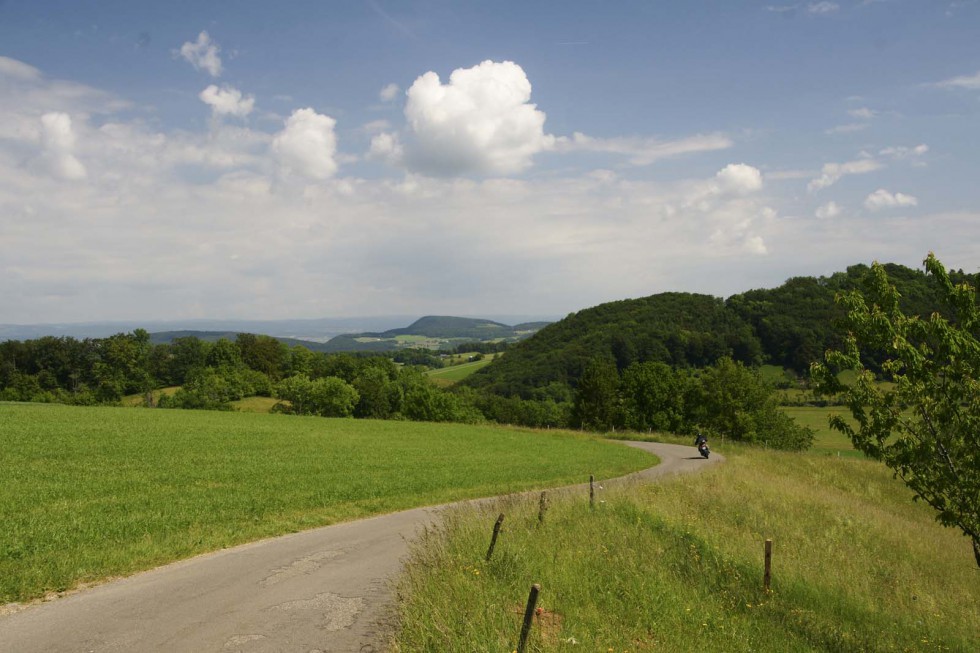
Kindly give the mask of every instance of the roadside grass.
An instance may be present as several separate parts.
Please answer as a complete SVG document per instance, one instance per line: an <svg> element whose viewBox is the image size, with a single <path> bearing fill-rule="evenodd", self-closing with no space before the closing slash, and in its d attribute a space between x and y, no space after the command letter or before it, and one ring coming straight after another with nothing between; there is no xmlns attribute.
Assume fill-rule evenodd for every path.
<svg viewBox="0 0 980 653"><path fill-rule="evenodd" d="M408 567L397 585L399 626L393 651L514 651L531 583L541 583L540 613L535 619L527 651L707 651L711 652L860 651L980 651L980 577L967 539L935 523L931 509L911 501L911 493L880 464L865 460L807 456L729 446L725 463L698 475L678 476L651 484L611 488L600 493L601 502L590 512L587 496L553 500L541 526L534 498L454 511L440 528L428 531L415 545ZM764 539L774 540L772 587L768 594L762 587ZM490 563L484 559L496 513L505 512L504 529Z"/></svg>
<svg viewBox="0 0 980 653"><path fill-rule="evenodd" d="M655 456L578 434L466 425L333 419L233 412L163 410L0 403L0 604L31 599L109 577L126 575L193 555L267 537L400 509L584 481L590 473L614 477L655 464Z"/></svg>

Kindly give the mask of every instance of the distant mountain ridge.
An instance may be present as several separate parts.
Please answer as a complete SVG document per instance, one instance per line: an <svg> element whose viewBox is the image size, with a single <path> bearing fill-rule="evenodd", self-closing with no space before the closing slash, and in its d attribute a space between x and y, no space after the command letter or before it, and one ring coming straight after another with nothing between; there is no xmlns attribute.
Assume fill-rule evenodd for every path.
<svg viewBox="0 0 980 653"><path fill-rule="evenodd" d="M292 339L308 342L324 343L337 336L356 333L379 332L400 328L418 319L417 315L406 315L268 320L220 319L164 320L126 320L94 322L48 323L26 324L0 324L0 342L7 340L29 340L44 337L103 338L122 332L131 332L136 329L144 329L151 333L221 333L228 334L247 333L262 334L284 339ZM526 321L541 319L541 316L521 315L503 315L480 319L481 321L503 323L523 322L512 328L518 331L524 331L527 324L540 324Z"/></svg>
<svg viewBox="0 0 980 653"><path fill-rule="evenodd" d="M511 326L489 319L446 316L424 316L406 327L401 327L379 332L367 332L337 335L326 343L268 334L288 346L302 346L317 352L366 351L390 351L412 346L422 346L430 348L446 348L454 342L470 341L519 340L535 332L551 322L527 322ZM156 344L169 343L178 338L193 337L212 342L222 339L234 340L241 331L227 330L201 330L184 330L151 332L151 342ZM438 342L416 343L415 337ZM399 337L410 337L399 342Z"/></svg>
<svg viewBox="0 0 980 653"><path fill-rule="evenodd" d="M511 326L489 319L446 316L424 316L407 327L392 329L382 332L367 332L337 336L326 343L327 351L387 351L413 345L412 341L404 338L423 338L435 341L438 347L433 347L431 342L420 345L430 348L440 348L464 341L518 341L531 335L550 322L528 322Z"/></svg>

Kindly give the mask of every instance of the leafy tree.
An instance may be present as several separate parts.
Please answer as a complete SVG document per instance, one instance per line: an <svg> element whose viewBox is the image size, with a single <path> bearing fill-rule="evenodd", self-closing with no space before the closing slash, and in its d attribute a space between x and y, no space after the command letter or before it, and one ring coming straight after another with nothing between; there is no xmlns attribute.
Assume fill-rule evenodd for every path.
<svg viewBox="0 0 980 653"><path fill-rule="evenodd" d="M316 415L326 417L351 417L360 396L352 385L337 377L326 377L313 380L304 375L297 375L283 380L277 385L276 390L278 397L290 403L278 405L281 411L295 414Z"/></svg>
<svg viewBox="0 0 980 653"><path fill-rule="evenodd" d="M623 424L626 428L641 431L653 430L678 431L683 428L684 416L684 398L688 375L679 371L675 372L668 364L657 362L633 363L623 373L620 384L620 393L623 403Z"/></svg>
<svg viewBox="0 0 980 653"><path fill-rule="evenodd" d="M583 429L600 431L609 429L616 424L617 416L619 379L615 364L608 360L594 359L587 365L580 378L575 397L573 409L573 423Z"/></svg>
<svg viewBox="0 0 980 653"><path fill-rule="evenodd" d="M780 410L769 386L756 369L749 368L738 362L723 357L716 365L702 371L698 384L688 395L688 429L693 428L694 424L699 424L714 432L724 434L736 440L755 443L763 443L774 448L790 450L806 450L812 443L814 433L810 428L800 425Z"/></svg>
<svg viewBox="0 0 980 653"><path fill-rule="evenodd" d="M852 427L839 416L832 417L831 426L849 436L857 449L886 463L920 498L934 508L941 524L958 528L971 539L976 562L980 567L980 339L980 315L975 288L965 282L956 284L931 252L923 263L928 273L935 279L946 308L946 317L937 312L926 318L906 315L899 306L900 296L883 266L874 263L868 290L841 293L837 300L846 310L847 334L840 349L827 351L825 363L813 365L812 373L822 393L842 393L858 427ZM843 385L835 372L844 369L857 370L857 380L850 386ZM881 356L880 377L866 367L866 359Z"/></svg>
<svg viewBox="0 0 980 653"><path fill-rule="evenodd" d="M385 360L391 366L391 370L376 364L363 366L353 385L359 394L360 398L355 411L355 416L382 419L388 419L400 410L403 396L402 388L394 381L398 373L392 362Z"/></svg>

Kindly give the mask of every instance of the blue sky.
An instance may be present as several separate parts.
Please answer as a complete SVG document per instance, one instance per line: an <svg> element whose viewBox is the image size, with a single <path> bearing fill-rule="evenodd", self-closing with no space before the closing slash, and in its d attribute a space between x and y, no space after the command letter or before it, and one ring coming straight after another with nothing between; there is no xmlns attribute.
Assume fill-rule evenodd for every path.
<svg viewBox="0 0 980 653"><path fill-rule="evenodd" d="M562 314L607 301L671 290L727 294L777 285L790 276L829 274L856 262L893 261L916 267L930 249L950 266L977 272L980 237L980 1L657 2L60 2L0 2L0 276L0 323L211 318L282 318L401 314Z"/></svg>

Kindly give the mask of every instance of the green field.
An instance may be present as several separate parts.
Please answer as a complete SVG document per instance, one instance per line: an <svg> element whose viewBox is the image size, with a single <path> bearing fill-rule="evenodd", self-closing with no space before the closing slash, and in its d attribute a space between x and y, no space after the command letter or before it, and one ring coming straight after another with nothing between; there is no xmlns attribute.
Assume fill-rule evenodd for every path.
<svg viewBox="0 0 980 653"><path fill-rule="evenodd" d="M863 457L861 453L855 450L849 439L839 432L830 428L828 420L831 415L842 415L851 424L856 425L847 408L842 406L826 407L805 407L785 406L780 409L803 425L812 428L815 432L814 444L808 452L823 455L829 455Z"/></svg>
<svg viewBox="0 0 980 653"><path fill-rule="evenodd" d="M489 365L492 360L493 356L488 356L481 360L463 363L447 367L430 370L426 373L431 379L448 384L455 383L469 376L478 370Z"/></svg>
<svg viewBox="0 0 980 653"><path fill-rule="evenodd" d="M541 526L534 499L458 511L444 527L418 544L398 588L401 627L394 652L509 651L515 650L530 584L540 583L539 614L534 620L528 650L537 653L589 651L642 652L668 651L734 653L936 651L969 653L980 650L980 583L969 540L935 522L933 510L912 500L910 491L882 465L862 459L802 455L731 446L721 448L728 461L697 475L673 477L657 483L602 491L597 509L590 512L587 498L553 501ZM505 511L507 528L489 563L484 560L488 533L497 513ZM773 539L772 591L762 589L764 540Z"/></svg>
<svg viewBox="0 0 980 653"><path fill-rule="evenodd" d="M333 419L244 413L0 403L0 603L25 600L111 576L126 575L180 558L265 537L409 507L583 481L592 473L603 479L652 465L651 457L638 451L575 434L463 425Z"/></svg>

